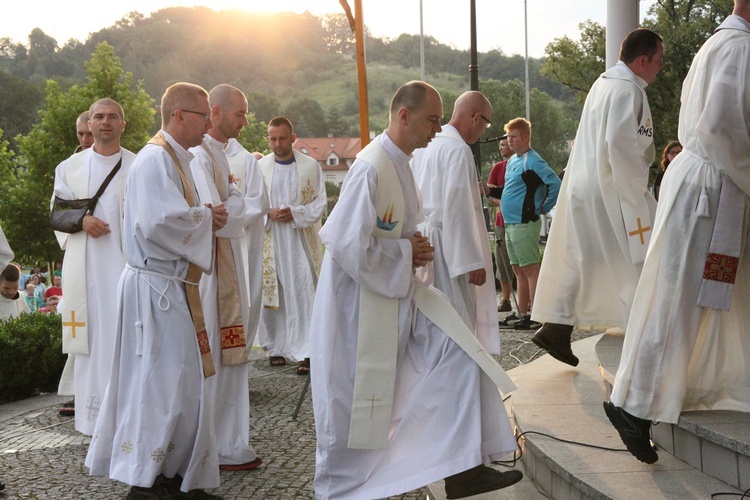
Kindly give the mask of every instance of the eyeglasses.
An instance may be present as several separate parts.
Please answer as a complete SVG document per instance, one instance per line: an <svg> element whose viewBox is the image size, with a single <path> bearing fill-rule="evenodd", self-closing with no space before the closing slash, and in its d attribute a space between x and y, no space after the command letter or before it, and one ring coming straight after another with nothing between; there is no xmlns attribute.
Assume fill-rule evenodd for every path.
<svg viewBox="0 0 750 500"><path fill-rule="evenodd" d="M182 112L186 113L190 113L199 115L203 117L204 121L208 122L210 119L210 113L204 113L197 111L187 110L183 109Z"/></svg>
<svg viewBox="0 0 750 500"><path fill-rule="evenodd" d="M486 128L490 128L492 126L492 122L486 117L482 114L478 115L486 122Z"/></svg>

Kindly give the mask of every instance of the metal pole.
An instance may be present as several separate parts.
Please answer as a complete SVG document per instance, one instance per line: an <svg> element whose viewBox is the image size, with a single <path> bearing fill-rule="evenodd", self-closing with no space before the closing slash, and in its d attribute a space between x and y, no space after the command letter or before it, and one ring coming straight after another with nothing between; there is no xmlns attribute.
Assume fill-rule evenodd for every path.
<svg viewBox="0 0 750 500"><path fill-rule="evenodd" d="M425 81L425 58L424 41L423 18L423 2L424 1L420 0L419 4L420 10L420 57L421 81Z"/></svg>
<svg viewBox="0 0 750 500"><path fill-rule="evenodd" d="M476 4L475 0L470 0L470 64L469 68L470 74L470 90L479 90L478 77L477 47L476 12Z"/></svg>
<svg viewBox="0 0 750 500"><path fill-rule="evenodd" d="M530 92L529 69L528 42L528 32L527 9L527 0L524 0L524 20L525 42L525 92L526 120L530 120Z"/></svg>

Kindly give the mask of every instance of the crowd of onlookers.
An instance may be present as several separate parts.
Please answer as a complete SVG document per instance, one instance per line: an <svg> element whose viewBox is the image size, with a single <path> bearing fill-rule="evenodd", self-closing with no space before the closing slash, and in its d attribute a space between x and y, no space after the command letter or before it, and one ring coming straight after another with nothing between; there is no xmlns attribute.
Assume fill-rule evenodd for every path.
<svg viewBox="0 0 750 500"><path fill-rule="evenodd" d="M19 312L42 313L58 313L58 306L63 294L59 267L51 273L43 273L38 266L25 270L20 268L15 264L9 264L8 267L12 266L19 270L17 274L19 278L15 283L6 279L2 279L5 290L7 299L13 300L22 298L26 306L13 309ZM0 320L6 320L17 315L15 314L0 314ZM11 276L17 273L10 273Z"/></svg>

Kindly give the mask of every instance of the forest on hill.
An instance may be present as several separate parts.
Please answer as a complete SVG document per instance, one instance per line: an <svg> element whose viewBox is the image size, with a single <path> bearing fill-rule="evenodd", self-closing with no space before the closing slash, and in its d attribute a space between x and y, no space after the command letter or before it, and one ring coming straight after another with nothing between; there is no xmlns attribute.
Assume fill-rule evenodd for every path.
<svg viewBox="0 0 750 500"><path fill-rule="evenodd" d="M61 44L38 28L31 31L27 44L6 38L0 39L0 83L6 91L0 97L0 127L11 144L17 134L27 133L38 119L37 110L44 104L44 83L52 78L63 90L86 79L86 63L98 44L105 41L112 46L125 71L132 73L134 81L142 81L145 91L158 102L166 86L177 81L195 82L209 89L219 83L230 83L245 91L256 119L262 123L279 114L289 116L300 136L359 135L357 78L353 36L344 13L318 17L305 13L258 14L241 11L214 11L205 7L163 9L149 15L133 12L110 26L91 34L86 41L72 39ZM420 77L419 36L403 34L393 39L373 37L366 33L371 131L380 131L387 125L387 108L392 93L402 83ZM425 39L426 79L442 92L448 113L456 96L469 88L469 53L446 45L431 37ZM508 56L497 50L479 54L479 73L482 80L504 83L524 79L524 59L518 55ZM530 85L549 96L549 102L574 102L574 94L563 86L539 75L540 59L530 59ZM517 108L501 101L494 104L505 108Z"/></svg>

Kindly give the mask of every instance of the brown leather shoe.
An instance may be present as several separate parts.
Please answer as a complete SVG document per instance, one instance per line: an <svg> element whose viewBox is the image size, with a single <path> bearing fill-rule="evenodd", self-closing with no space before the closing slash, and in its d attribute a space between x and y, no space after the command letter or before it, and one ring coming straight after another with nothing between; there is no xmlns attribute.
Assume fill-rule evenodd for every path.
<svg viewBox="0 0 750 500"><path fill-rule="evenodd" d="M573 353L571 347L571 334L574 326L552 323L544 323L531 339L534 344L547 351L554 358L564 363L574 366L579 365L579 360Z"/></svg>

